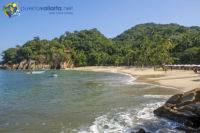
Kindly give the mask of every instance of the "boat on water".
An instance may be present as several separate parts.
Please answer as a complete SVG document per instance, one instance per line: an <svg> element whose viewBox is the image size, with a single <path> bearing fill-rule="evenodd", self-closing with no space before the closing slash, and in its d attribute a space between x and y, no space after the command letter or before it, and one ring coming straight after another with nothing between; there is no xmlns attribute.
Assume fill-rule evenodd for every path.
<svg viewBox="0 0 200 133"><path fill-rule="evenodd" d="M46 71L34 71L30 72L26 72L23 74L41 74L45 72Z"/></svg>
<svg viewBox="0 0 200 133"><path fill-rule="evenodd" d="M33 71L30 73L35 74L41 74L45 72L46 71Z"/></svg>
<svg viewBox="0 0 200 133"><path fill-rule="evenodd" d="M51 77L57 77L59 76L55 73L53 73L52 72Z"/></svg>

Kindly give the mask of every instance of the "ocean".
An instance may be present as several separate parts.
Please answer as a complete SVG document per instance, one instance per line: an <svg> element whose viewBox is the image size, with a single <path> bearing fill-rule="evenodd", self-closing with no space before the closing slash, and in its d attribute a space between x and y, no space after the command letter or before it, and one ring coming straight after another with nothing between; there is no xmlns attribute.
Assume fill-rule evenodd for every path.
<svg viewBox="0 0 200 133"><path fill-rule="evenodd" d="M136 82L134 77L127 74L118 73L102 72L79 71L49 70L42 74L37 74L25 75L23 71L16 71L0 70L0 133L129 133L138 129L143 128L148 131L160 133L172 133L177 132L174 128L180 124L161 118L157 118L152 111L160 106L171 96L179 92L179 90ZM53 73L57 73L58 77L57 78L49 76Z"/></svg>

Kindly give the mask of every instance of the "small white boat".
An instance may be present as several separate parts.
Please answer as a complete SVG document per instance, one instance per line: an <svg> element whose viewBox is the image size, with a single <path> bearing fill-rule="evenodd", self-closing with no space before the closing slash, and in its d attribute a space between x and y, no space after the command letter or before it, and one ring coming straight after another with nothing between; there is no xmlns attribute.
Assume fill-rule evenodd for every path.
<svg viewBox="0 0 200 133"><path fill-rule="evenodd" d="M46 71L33 71L30 73L35 74L41 74L45 72Z"/></svg>
<svg viewBox="0 0 200 133"><path fill-rule="evenodd" d="M51 77L57 77L59 76L55 73L52 73Z"/></svg>

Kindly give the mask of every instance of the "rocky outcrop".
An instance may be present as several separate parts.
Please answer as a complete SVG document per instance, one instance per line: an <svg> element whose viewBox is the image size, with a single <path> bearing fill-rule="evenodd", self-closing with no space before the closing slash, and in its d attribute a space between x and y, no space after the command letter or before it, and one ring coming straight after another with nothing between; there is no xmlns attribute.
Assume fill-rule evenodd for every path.
<svg viewBox="0 0 200 133"><path fill-rule="evenodd" d="M24 60L20 62L18 68L16 69L26 69L28 65L27 62L27 60Z"/></svg>
<svg viewBox="0 0 200 133"><path fill-rule="evenodd" d="M200 133L200 129L199 128L197 129L185 126L183 126L175 128L178 130L185 131L187 133Z"/></svg>
<svg viewBox="0 0 200 133"><path fill-rule="evenodd" d="M33 60L29 60L27 63L28 70L29 69L35 69L36 65L35 67L35 61Z"/></svg>
<svg viewBox="0 0 200 133"><path fill-rule="evenodd" d="M19 65L17 64L13 64L11 67L12 71L13 70L17 69Z"/></svg>
<svg viewBox="0 0 200 133"><path fill-rule="evenodd" d="M67 68L67 67L69 63L70 62L63 62L65 63L60 63L60 69L64 69Z"/></svg>
<svg viewBox="0 0 200 133"><path fill-rule="evenodd" d="M72 68L73 67L73 63L69 61L67 62L60 63L60 69Z"/></svg>
<svg viewBox="0 0 200 133"><path fill-rule="evenodd" d="M47 64L36 64L32 67L35 69L43 69L43 68L47 69L51 69L51 65Z"/></svg>
<svg viewBox="0 0 200 133"><path fill-rule="evenodd" d="M8 66L9 65L4 64L6 65L1 65L0 69L9 69Z"/></svg>
<svg viewBox="0 0 200 133"><path fill-rule="evenodd" d="M179 94L173 96L161 107L160 107L154 111L154 115L155 114L158 116L167 118L183 124L186 126L184 127L179 127L179 129L186 129L191 131L193 130L197 131L200 126L200 88L190 91L185 93Z"/></svg>
<svg viewBox="0 0 200 133"><path fill-rule="evenodd" d="M21 70L28 69L32 70L37 69L44 69L42 68L49 69L53 69L51 68L56 69L54 68L60 69L64 69L73 67L73 63L71 62L65 62L58 64L59 65L55 67L55 64L51 65L49 64L39 63L39 64L37 63L33 60L24 60L22 61L18 64L9 65L5 64L4 65L0 67L0 69L4 69L13 70L17 69Z"/></svg>

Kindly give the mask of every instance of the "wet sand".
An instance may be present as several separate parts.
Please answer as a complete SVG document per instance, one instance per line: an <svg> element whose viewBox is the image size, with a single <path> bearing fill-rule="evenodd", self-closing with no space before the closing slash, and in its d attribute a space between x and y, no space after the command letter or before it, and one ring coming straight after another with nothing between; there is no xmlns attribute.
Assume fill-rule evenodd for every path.
<svg viewBox="0 0 200 133"><path fill-rule="evenodd" d="M175 88L180 89L183 91L187 91L200 87L200 74L196 74L192 71L186 70L170 70L166 72L164 71L154 71L154 69L152 68L143 68L129 67L125 67L107 66L93 66L89 67L77 67L69 70L77 70L96 71L101 71L114 72L118 72L130 74L137 78L136 81L138 82L142 82L159 85L170 87L174 87Z"/></svg>

